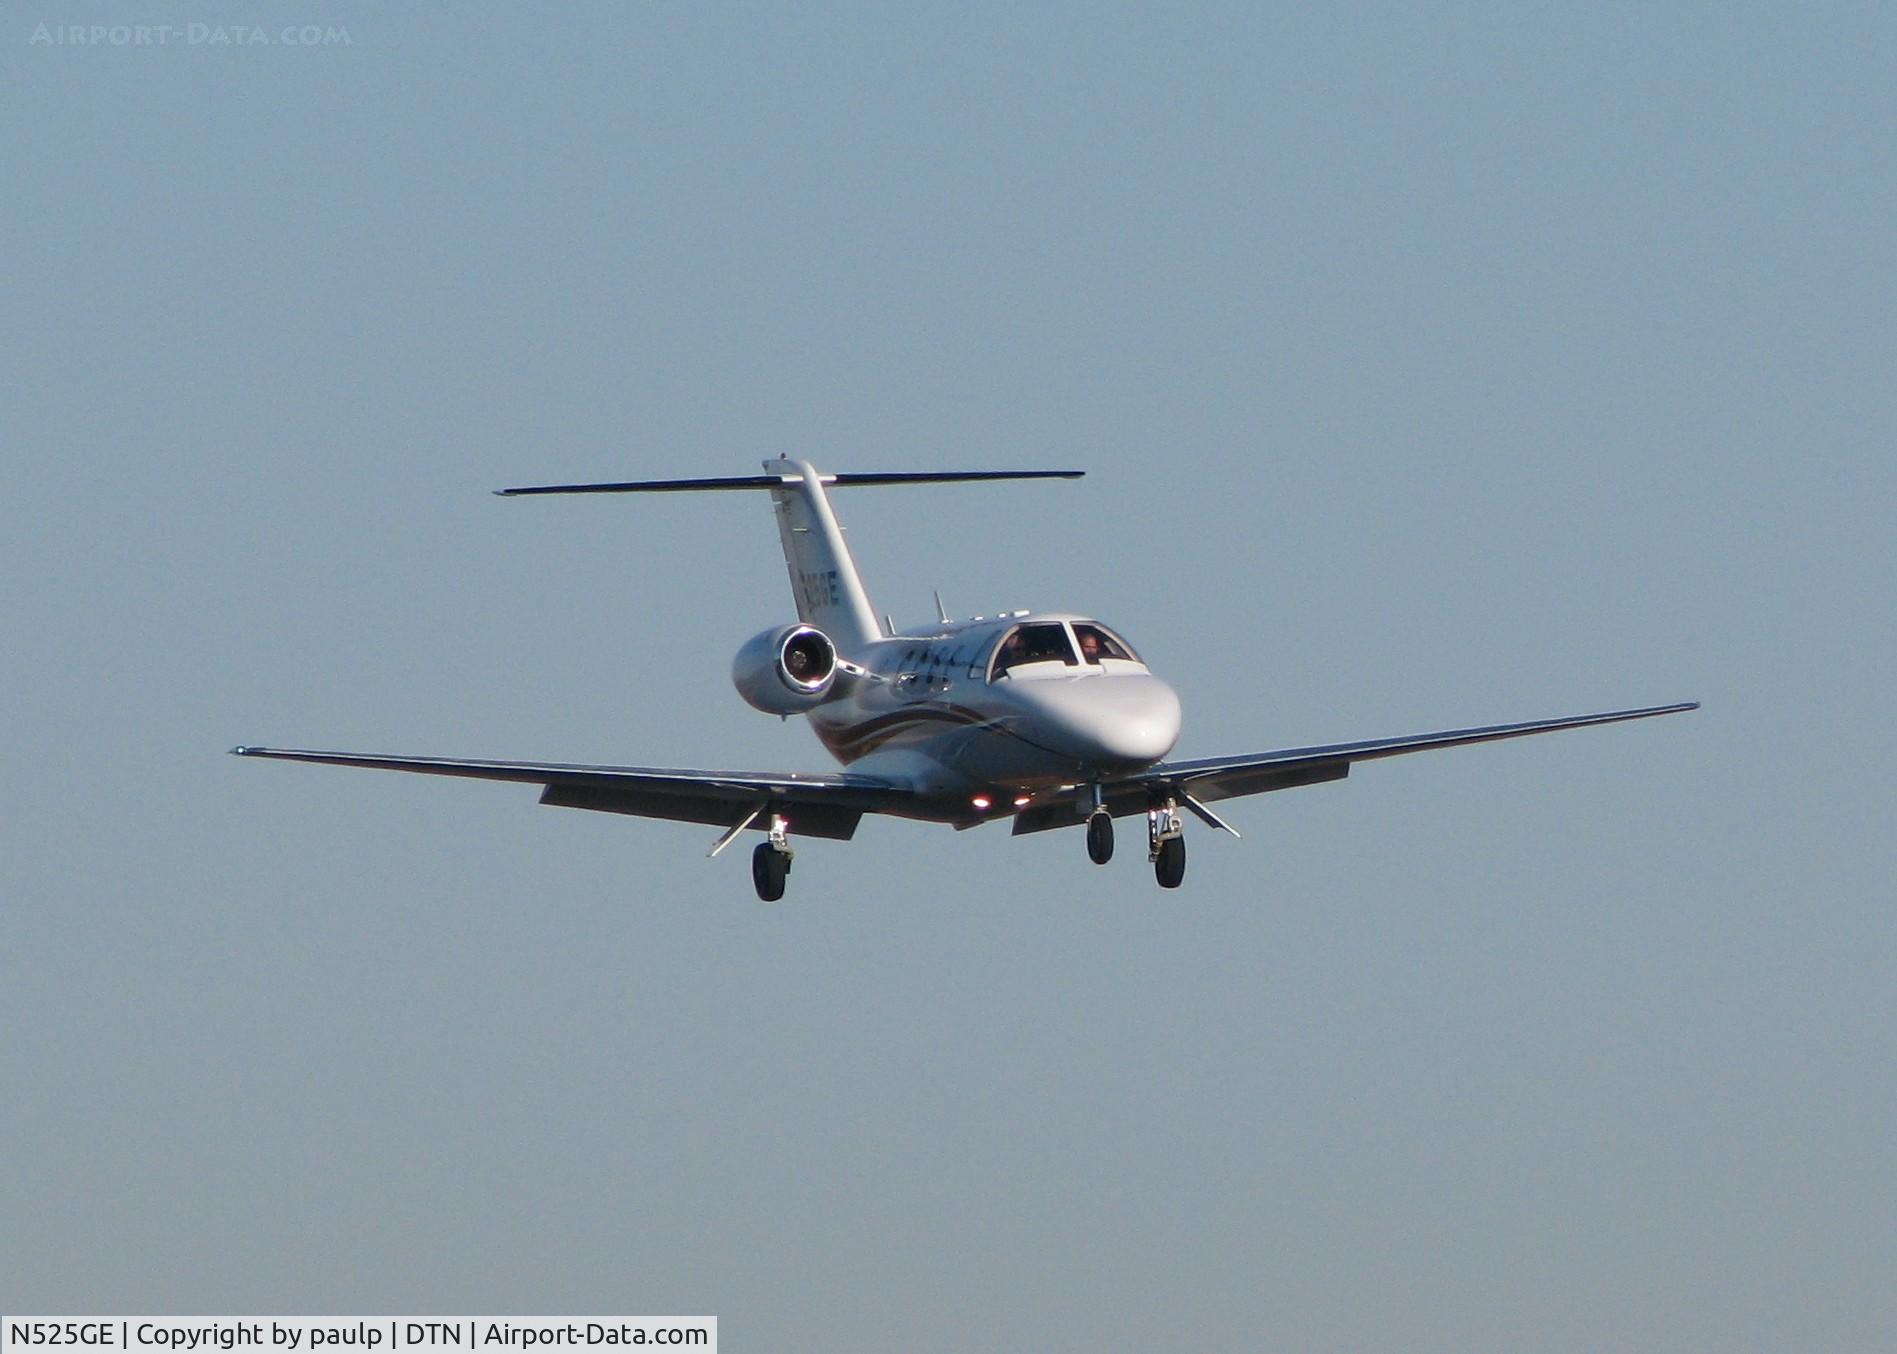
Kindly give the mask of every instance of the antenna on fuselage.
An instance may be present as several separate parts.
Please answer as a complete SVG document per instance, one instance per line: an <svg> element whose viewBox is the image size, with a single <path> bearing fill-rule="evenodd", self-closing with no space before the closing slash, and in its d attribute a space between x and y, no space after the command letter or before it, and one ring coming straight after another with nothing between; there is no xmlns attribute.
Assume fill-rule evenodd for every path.
<svg viewBox="0 0 1897 1354"><path fill-rule="evenodd" d="M940 623L945 624L951 624L951 619L944 606L938 589L933 592L934 601Z"/></svg>

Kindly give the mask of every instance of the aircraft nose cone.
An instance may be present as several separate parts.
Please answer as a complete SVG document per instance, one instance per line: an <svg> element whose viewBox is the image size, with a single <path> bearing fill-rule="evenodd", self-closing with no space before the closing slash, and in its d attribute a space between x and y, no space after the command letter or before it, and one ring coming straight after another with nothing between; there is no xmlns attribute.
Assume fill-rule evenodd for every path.
<svg viewBox="0 0 1897 1354"><path fill-rule="evenodd" d="M1177 742L1181 723L1181 709L1176 693L1163 681L1150 675L1124 674L1083 679L1048 690L1048 714L1064 742L1084 761L1103 768L1124 769L1143 768L1163 758Z"/></svg>

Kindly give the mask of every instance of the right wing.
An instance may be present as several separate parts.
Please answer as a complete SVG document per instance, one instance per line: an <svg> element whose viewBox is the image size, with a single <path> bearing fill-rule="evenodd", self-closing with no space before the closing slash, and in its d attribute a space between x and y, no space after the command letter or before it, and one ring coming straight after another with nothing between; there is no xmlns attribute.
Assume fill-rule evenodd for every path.
<svg viewBox="0 0 1897 1354"><path fill-rule="evenodd" d="M1115 816L1144 811L1153 798L1176 798L1215 827L1227 827L1202 807L1204 802L1342 779L1356 762L1427 750L1520 737L1558 730L1632 720L1696 709L1699 702L1683 703L1511 724L1478 727L1391 738L1159 764L1104 787L1107 807ZM1032 809L1016 817L1016 834L1068 826L1084 821L1083 808L1076 802Z"/></svg>
<svg viewBox="0 0 1897 1354"><path fill-rule="evenodd" d="M784 813L798 833L848 840L865 812L901 812L914 798L909 789L874 777L849 774L762 773L398 756L237 746L235 755L542 785L541 803L728 827L744 822L750 814Z"/></svg>

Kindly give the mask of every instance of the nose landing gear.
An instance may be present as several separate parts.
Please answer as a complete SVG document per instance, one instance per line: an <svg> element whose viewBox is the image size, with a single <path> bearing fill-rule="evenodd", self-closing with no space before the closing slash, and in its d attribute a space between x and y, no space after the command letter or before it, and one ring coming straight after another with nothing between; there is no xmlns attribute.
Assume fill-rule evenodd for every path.
<svg viewBox="0 0 1897 1354"><path fill-rule="evenodd" d="M1183 881L1185 870L1185 846L1182 823L1175 800L1169 799L1152 805L1148 812L1149 842L1149 860L1154 864L1156 879L1160 886L1169 889L1178 888Z"/></svg>
<svg viewBox="0 0 1897 1354"><path fill-rule="evenodd" d="M1095 865L1105 865L1111 860L1114 847L1114 835L1111 815L1103 808L1098 808L1088 817L1086 830L1088 855Z"/></svg>
<svg viewBox="0 0 1897 1354"><path fill-rule="evenodd" d="M770 904L779 900L784 896L787 875L790 869L794 853L788 842L788 820L781 815L773 814L767 840L754 848L751 871L759 899Z"/></svg>

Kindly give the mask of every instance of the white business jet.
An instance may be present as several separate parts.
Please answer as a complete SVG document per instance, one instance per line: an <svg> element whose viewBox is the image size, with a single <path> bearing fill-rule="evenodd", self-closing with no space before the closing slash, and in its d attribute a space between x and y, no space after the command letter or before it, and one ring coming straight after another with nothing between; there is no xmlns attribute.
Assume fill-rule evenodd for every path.
<svg viewBox="0 0 1897 1354"><path fill-rule="evenodd" d="M1104 865L1113 854L1115 817L1145 814L1148 855L1161 887L1177 888L1186 869L1182 808L1212 828L1239 836L1209 805L1233 797L1342 779L1354 763L1388 756L1691 710L1693 702L1358 742L1167 762L1180 730L1180 701L1119 633L1092 619L1063 613L1018 611L951 622L945 615L924 633L904 634L877 619L829 500L829 488L1079 477L1082 471L825 473L802 461L777 459L759 476L532 487L498 491L505 496L729 490L765 491L773 503L799 619L752 637L736 654L731 675L740 695L759 711L804 717L846 771L764 773L360 754L238 746L238 755L539 784L543 804L709 824L724 829L711 850L714 857L748 828L766 833L752 855L755 891L767 903L782 898L793 855L790 833L848 840L867 812L970 827L1005 818L1017 834L1084 825L1089 858Z"/></svg>

